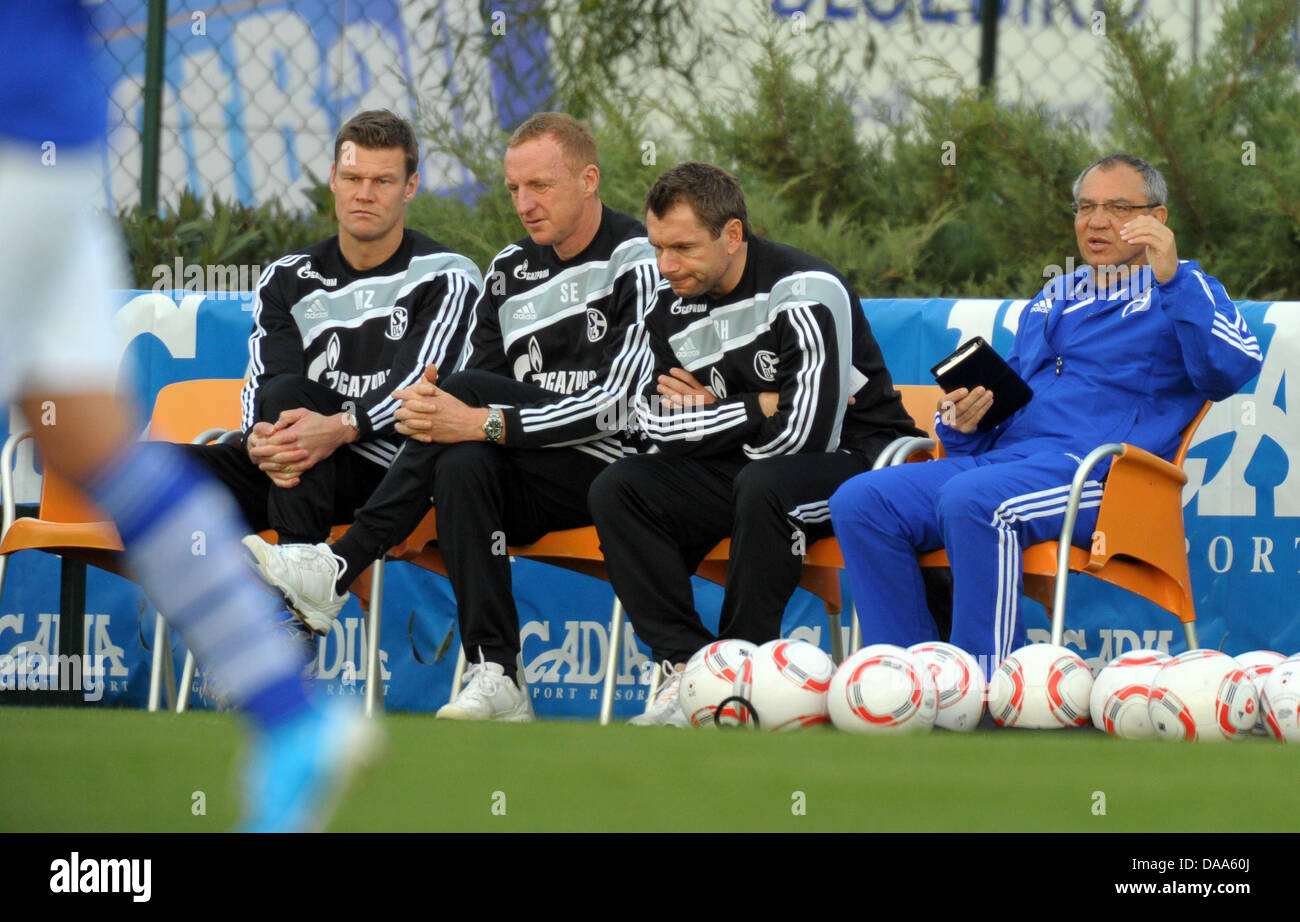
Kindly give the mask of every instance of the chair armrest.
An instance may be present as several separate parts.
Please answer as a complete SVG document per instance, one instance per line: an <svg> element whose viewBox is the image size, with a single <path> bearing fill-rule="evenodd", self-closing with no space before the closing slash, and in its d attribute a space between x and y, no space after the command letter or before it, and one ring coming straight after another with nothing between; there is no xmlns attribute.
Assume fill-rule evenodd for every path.
<svg viewBox="0 0 1300 922"><path fill-rule="evenodd" d="M14 458L18 445L25 440L33 437L33 432L28 429L20 432L11 433L0 450L0 500L2 500L3 517L0 523L0 541L2 541L16 517L16 505L14 497L14 473L13 468Z"/></svg>
<svg viewBox="0 0 1300 922"><path fill-rule="evenodd" d="M942 456L941 450L938 450L938 443L934 438L905 436L894 440L879 454L871 469L875 470L908 462L911 455L919 451L932 452L934 457Z"/></svg>
<svg viewBox="0 0 1300 922"><path fill-rule="evenodd" d="M196 444L201 445L213 442L220 444L230 441L229 436L233 433L242 439L242 433L237 430L228 430L224 428L211 428L200 433L192 440L192 444Z"/></svg>
<svg viewBox="0 0 1300 922"><path fill-rule="evenodd" d="M1114 556L1122 555L1141 559L1179 580L1186 561L1182 490L1188 478L1182 469L1140 448L1125 443L1107 478L1088 566L1092 571L1098 569ZM1140 528L1134 515L1135 508L1143 510ZM1154 534L1171 540L1155 542L1150 537Z"/></svg>
<svg viewBox="0 0 1300 922"><path fill-rule="evenodd" d="M1132 476L1153 476L1165 479L1181 488L1187 481L1187 475L1183 469L1141 448L1124 443L1122 453L1118 456L1112 466L1107 482L1118 475L1125 478Z"/></svg>

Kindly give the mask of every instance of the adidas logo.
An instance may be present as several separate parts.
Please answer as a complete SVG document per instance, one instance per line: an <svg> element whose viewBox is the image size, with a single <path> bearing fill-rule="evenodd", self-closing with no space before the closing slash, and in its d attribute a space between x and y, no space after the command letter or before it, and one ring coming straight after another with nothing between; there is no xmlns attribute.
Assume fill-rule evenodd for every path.
<svg viewBox="0 0 1300 922"><path fill-rule="evenodd" d="M700 351L693 340L688 340L675 350L678 358L682 360L687 360L699 357Z"/></svg>
<svg viewBox="0 0 1300 922"><path fill-rule="evenodd" d="M328 317L328 310L319 302L314 300L307 308L304 315L306 319L311 320L322 319Z"/></svg>
<svg viewBox="0 0 1300 922"><path fill-rule="evenodd" d="M532 301L530 301L513 312L512 319L519 321L531 321L537 319L537 315Z"/></svg>

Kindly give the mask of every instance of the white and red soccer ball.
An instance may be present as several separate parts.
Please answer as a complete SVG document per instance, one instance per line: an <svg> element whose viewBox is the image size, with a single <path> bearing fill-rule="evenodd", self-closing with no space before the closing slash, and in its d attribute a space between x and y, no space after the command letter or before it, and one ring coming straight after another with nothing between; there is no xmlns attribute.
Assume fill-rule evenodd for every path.
<svg viewBox="0 0 1300 922"><path fill-rule="evenodd" d="M1286 659L1285 655L1269 650L1254 650L1233 657L1246 671L1256 686L1256 692L1262 694L1264 681L1274 668ZM1257 719L1253 734L1268 736L1270 734L1265 724L1262 706L1257 712ZM1257 699L1257 707L1262 703Z"/></svg>
<svg viewBox="0 0 1300 922"><path fill-rule="evenodd" d="M938 708L938 697L933 677L928 667L902 647L889 644L872 644L844 659L831 681L826 701L831 721L838 729L860 734L905 732L930 729L934 724Z"/></svg>
<svg viewBox="0 0 1300 922"><path fill-rule="evenodd" d="M1089 721L1089 698L1093 681L1091 670L1077 654L1065 647L1048 644L1029 644L1013 652L998 666L989 683L988 702L989 713L999 726L1039 729L1051 729L1086 725Z"/></svg>
<svg viewBox="0 0 1300 922"><path fill-rule="evenodd" d="M1089 698L1089 710L1094 726L1113 736L1126 739L1146 739L1156 736L1151 722L1148 708L1152 682L1156 675L1170 658L1168 654L1156 650L1140 649L1129 651L1113 659L1095 678Z"/></svg>
<svg viewBox="0 0 1300 922"><path fill-rule="evenodd" d="M933 726L943 729L958 731L971 731L977 727L983 714L987 685L983 669L972 655L951 644L936 641L914 644L906 649L919 664L929 669L934 682L937 695L937 713Z"/></svg>
<svg viewBox="0 0 1300 922"><path fill-rule="evenodd" d="M1259 693L1260 706L1269 735L1280 741L1290 743L1300 743L1300 654L1296 654L1273 668L1264 678L1263 686Z"/></svg>
<svg viewBox="0 0 1300 922"><path fill-rule="evenodd" d="M1157 736L1168 740L1207 741L1240 740L1250 735L1255 725L1258 708L1256 688L1249 675L1235 659L1218 651L1199 649L1179 654L1164 665L1153 680L1149 704L1149 715Z"/></svg>
<svg viewBox="0 0 1300 922"><path fill-rule="evenodd" d="M679 702L683 712L692 725L700 727L716 726L715 719L718 705L731 695L734 684L744 660L753 654L757 647L747 641L736 639L725 639L712 642L695 653L684 667L679 686ZM724 712L723 717L740 718L733 704Z"/></svg>
<svg viewBox="0 0 1300 922"><path fill-rule="evenodd" d="M743 660L732 689L732 696L742 700L727 702L727 710L735 709L738 716L735 723L746 726L756 718L758 726L765 730L787 730L830 722L827 710L827 693L835 668L832 658L819 648L805 641L778 639L764 644ZM733 721L725 720L719 725L730 725Z"/></svg>

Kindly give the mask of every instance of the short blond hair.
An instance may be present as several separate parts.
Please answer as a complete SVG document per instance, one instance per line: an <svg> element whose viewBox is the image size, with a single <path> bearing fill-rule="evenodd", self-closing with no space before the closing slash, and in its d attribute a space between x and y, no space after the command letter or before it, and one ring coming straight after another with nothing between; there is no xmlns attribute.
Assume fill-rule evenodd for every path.
<svg viewBox="0 0 1300 922"><path fill-rule="evenodd" d="M526 142L549 136L559 144L575 174L590 164L599 168L599 156L594 138L588 125L563 112L542 112L531 116L515 129L508 142L508 148L514 148Z"/></svg>

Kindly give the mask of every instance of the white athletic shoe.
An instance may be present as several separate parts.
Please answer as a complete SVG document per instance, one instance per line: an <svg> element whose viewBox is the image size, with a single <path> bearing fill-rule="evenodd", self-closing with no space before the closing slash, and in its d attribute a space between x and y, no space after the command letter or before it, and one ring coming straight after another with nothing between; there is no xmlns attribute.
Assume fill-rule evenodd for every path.
<svg viewBox="0 0 1300 922"><path fill-rule="evenodd" d="M459 695L436 713L437 718L461 720L493 720L509 722L531 722L534 718L534 713L529 699L510 678L506 677L500 664L489 662L480 662L468 666L465 673L465 683Z"/></svg>
<svg viewBox="0 0 1300 922"><path fill-rule="evenodd" d="M256 535L249 535L242 540L260 577L283 594L291 610L316 634L327 634L347 599L347 595L335 592L335 585L341 574L344 564L324 543L271 545Z"/></svg>
<svg viewBox="0 0 1300 922"><path fill-rule="evenodd" d="M680 706L679 693L682 672L685 664L674 665L666 661L661 666L660 687L655 700L644 713L631 719L629 724L639 726L662 726L685 727L689 726L689 721ZM654 666L648 671L653 674Z"/></svg>

